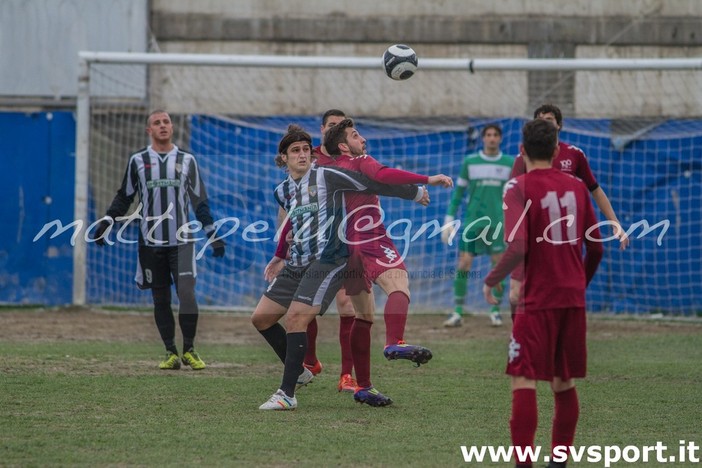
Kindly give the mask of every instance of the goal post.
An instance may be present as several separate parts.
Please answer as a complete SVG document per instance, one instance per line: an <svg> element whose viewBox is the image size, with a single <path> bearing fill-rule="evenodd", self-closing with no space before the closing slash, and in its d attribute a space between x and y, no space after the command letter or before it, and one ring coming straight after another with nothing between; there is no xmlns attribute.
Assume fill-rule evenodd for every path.
<svg viewBox="0 0 702 468"><path fill-rule="evenodd" d="M301 123L319 143L320 115L329 108L339 108L356 119L369 144L369 153L387 165L424 173L442 172L457 178L463 156L480 148L479 130L487 123L498 122L504 130L503 152L516 155L522 125L534 109L528 91L531 72L554 72L554 77L573 76L572 102L552 102L565 110L561 139L583 149L622 222L634 237L630 251L619 252L613 242L605 245L606 257L588 292L589 307L593 311L694 313L701 300L699 263L701 259L699 207L702 202L699 155L702 150L702 58L616 58L534 59L500 57L452 58L421 58L417 74L407 81L396 82L384 76L381 57L344 56L86 52L81 52L77 110L75 219L86 227L103 215L121 181L128 154L147 144L143 121L149 109L166 108L174 119L176 143L197 155L216 218L238 226L227 240L227 258L211 260L206 252L198 263L198 294L204 306L251 309L265 287L261 273L274 248L275 211L271 190L285 175L272 164L276 145L289 123ZM397 200L382 199L387 224L409 268L413 310L445 312L451 308L457 245L446 246L430 232L434 222L442 223L451 192L434 187L431 206L425 210ZM132 245L114 245L99 249L89 242L74 243L73 303L143 305L151 300L132 285L137 249ZM468 310L485 310L478 286L491 267L487 258L477 257L469 281ZM256 240L242 236L245 227L266 225ZM562 80L554 79L549 87L563 86Z"/></svg>

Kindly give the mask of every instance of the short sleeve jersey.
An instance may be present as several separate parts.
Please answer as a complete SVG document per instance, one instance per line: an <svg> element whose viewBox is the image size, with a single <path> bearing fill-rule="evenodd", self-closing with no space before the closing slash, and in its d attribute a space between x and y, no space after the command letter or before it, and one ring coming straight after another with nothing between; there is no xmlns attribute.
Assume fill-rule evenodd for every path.
<svg viewBox="0 0 702 468"><path fill-rule="evenodd" d="M524 306L527 310L584 307L586 283L582 252L586 233L593 239L599 238L599 232L597 228L594 210L588 191L581 181L554 168L546 169L537 169L511 180L506 184L504 197L505 211L505 234L507 242L518 242L525 246L525 274L521 292Z"/></svg>
<svg viewBox="0 0 702 468"><path fill-rule="evenodd" d="M587 159L583 151L576 146L561 142L559 142L559 153L552 163L553 167L561 171L575 176L582 180L590 192L595 191L599 186L592 172ZM515 158L514 163L510 177L513 178L526 173L526 168L524 159L520 155Z"/></svg>
<svg viewBox="0 0 702 468"><path fill-rule="evenodd" d="M510 171L514 162L514 158L500 153L494 156L485 155L482 151L467 156L462 163L461 171L456 184L456 188L453 192L447 215L455 216L467 190L468 194L468 203L464 215L466 223L472 222L475 227L475 221L484 217L490 218L490 226L496 226L503 221L502 204L502 197L504 185L509 179Z"/></svg>

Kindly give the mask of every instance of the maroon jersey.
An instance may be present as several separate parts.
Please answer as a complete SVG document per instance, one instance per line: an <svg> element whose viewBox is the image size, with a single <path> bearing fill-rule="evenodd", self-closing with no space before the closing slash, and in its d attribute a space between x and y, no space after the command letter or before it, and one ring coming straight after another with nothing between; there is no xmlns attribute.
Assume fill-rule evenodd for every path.
<svg viewBox="0 0 702 468"><path fill-rule="evenodd" d="M509 244L508 251L484 282L489 286L495 286L523 257L525 265L524 279L521 290L520 309L533 310L585 307L585 287L597 268L603 249L599 241L600 235L593 207L587 189L579 180L552 167L548 169L535 169L506 183L504 195L506 240ZM583 243L587 252L585 266L582 255ZM520 253L516 258L510 251Z"/></svg>
<svg viewBox="0 0 702 468"><path fill-rule="evenodd" d="M559 152L556 158L553 159L552 166L561 171L575 176L582 180L591 192L598 188L598 184L591 170L584 152L578 147L561 142L559 142ZM524 159L519 154L515 159L510 178L514 178L527 172Z"/></svg>
<svg viewBox="0 0 702 468"><path fill-rule="evenodd" d="M346 220L347 226L346 230L349 241L356 242L361 240L386 236L386 229L381 219L379 197L374 194L356 193L350 194L344 194L345 205L348 216ZM377 171L384 166L369 156L353 158L347 155L342 155L335 159L320 153L317 157L317 164L321 166L336 166L362 173L372 179Z"/></svg>
<svg viewBox="0 0 702 468"><path fill-rule="evenodd" d="M382 222L379 199L377 195L355 192L344 193L347 218L347 236L350 241L355 242L386 237L386 229ZM314 148L314 155L317 159L316 164L320 166L335 166L362 173L369 178L376 181L395 184L411 183L427 183L427 177L420 175L388 168L380 163L369 155L353 157L344 154L333 158L322 153L318 148ZM380 177L382 171L393 173L392 177Z"/></svg>

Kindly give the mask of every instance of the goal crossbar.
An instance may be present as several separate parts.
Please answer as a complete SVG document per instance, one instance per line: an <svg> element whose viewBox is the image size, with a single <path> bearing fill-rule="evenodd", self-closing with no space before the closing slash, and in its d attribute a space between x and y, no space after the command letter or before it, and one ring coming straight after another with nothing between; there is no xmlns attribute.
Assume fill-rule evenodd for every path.
<svg viewBox="0 0 702 468"><path fill-rule="evenodd" d="M92 63L148 64L239 67L250 67L340 69L374 69L382 66L382 58L378 57L306 56L198 54L163 53L93 52L83 50L79 55L80 60ZM689 70L702 69L702 58L634 58L630 59L610 58L537 59L519 58L418 58L419 69L451 71L465 70L470 72L483 71L600 71L625 70Z"/></svg>

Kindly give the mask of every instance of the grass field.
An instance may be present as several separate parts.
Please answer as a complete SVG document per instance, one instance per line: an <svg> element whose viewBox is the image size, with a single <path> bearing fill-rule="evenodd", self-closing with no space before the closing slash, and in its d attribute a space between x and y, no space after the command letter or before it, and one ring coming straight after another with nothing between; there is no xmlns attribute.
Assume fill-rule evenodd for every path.
<svg viewBox="0 0 702 468"><path fill-rule="evenodd" d="M460 445L509 445L508 419L510 402L508 380L503 373L509 330L489 328L486 317L470 317L461 329L443 330L438 316L411 316L407 333L433 349L436 358L419 369L406 362L386 362L382 357L382 322L375 327L373 360L374 384L396 401L390 408L373 408L353 403L351 395L336 393L339 354L334 331L339 321L333 316L321 318L319 354L326 367L316 381L298 392L299 408L293 412L263 412L256 409L278 387L282 366L243 316L202 315L198 349L209 365L205 371L159 371L155 366L162 352L150 314L108 314L85 311L0 311L0 338L2 346L0 417L0 465L43 466L47 465L302 466L472 466L463 462ZM579 384L581 415L576 445L653 445L660 440L675 452L680 440L702 442L702 322L674 323L590 318L590 376ZM552 402L546 385L539 386L540 411L537 444L549 445ZM615 466L657 466L621 463Z"/></svg>

